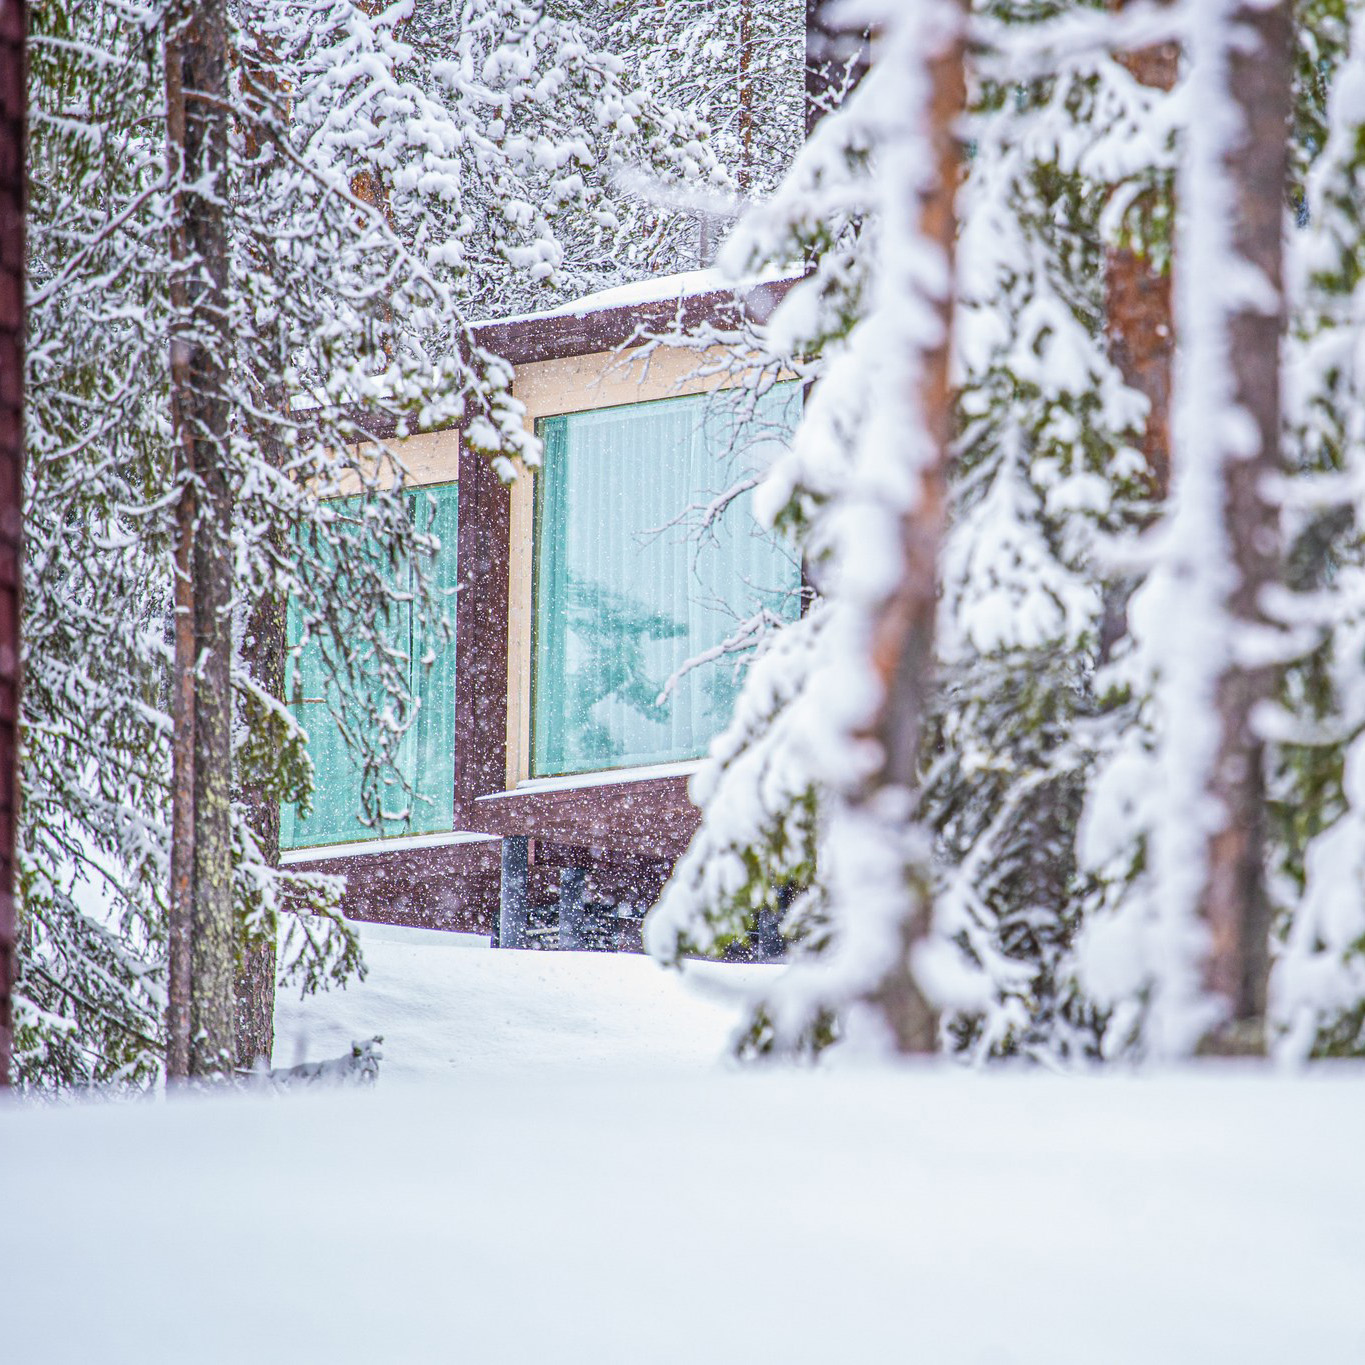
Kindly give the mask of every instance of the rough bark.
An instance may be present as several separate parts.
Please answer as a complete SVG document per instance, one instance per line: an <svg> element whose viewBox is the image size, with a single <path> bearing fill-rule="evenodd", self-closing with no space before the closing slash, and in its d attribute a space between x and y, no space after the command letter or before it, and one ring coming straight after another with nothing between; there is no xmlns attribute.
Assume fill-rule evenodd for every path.
<svg viewBox="0 0 1365 1365"><path fill-rule="evenodd" d="M15 870L19 800L17 761L20 667L21 573L21 499L23 443L25 231L26 59L27 7L23 0L0 0L0 1089L8 1085L13 1034L12 986L15 978L17 925Z"/></svg>
<svg viewBox="0 0 1365 1365"><path fill-rule="evenodd" d="M1225 461L1224 518L1238 583L1227 604L1233 620L1251 628L1267 624L1260 603L1266 589L1281 580L1283 558L1277 507L1267 498L1266 485L1281 468L1280 346L1284 325L1282 250L1293 56L1290 6L1285 0L1267 9L1249 3L1240 8L1235 21L1257 34L1257 44L1230 52L1229 89L1244 121L1245 135L1226 160L1237 195L1233 223L1235 249L1270 283L1278 301L1272 309L1245 307L1230 319L1229 336L1235 400L1252 421L1257 438L1253 456ZM1262 1048L1269 959L1270 906L1265 873L1264 745L1255 732L1254 711L1274 694L1277 672L1272 666L1250 667L1232 664L1222 676L1216 695L1221 737L1211 787L1225 814L1222 829L1211 841L1201 911L1211 930L1211 950L1206 963L1206 986L1225 1002L1230 1022L1208 1046L1219 1052Z"/></svg>
<svg viewBox="0 0 1365 1365"><path fill-rule="evenodd" d="M194 448L179 408L179 397L189 386L188 348L173 340L170 365L177 479L180 485L174 560L174 651L172 686L171 888L168 917L167 1075L178 1080L188 1076L190 1055L191 929L193 902L194 797L193 784L194 728L194 624L192 554L195 521ZM182 174L185 119L182 66L179 43L170 41L168 28L166 63L168 156L171 176ZM182 277L175 272L169 286L173 312L179 317L185 316L187 291ZM178 224L172 227L171 255L182 262L187 248Z"/></svg>
<svg viewBox="0 0 1365 1365"><path fill-rule="evenodd" d="M1150 408L1141 448L1147 463L1152 494L1162 500L1169 494L1171 461L1170 413L1174 335L1170 270L1161 268L1148 254L1126 246L1109 248L1105 258L1106 330L1110 357L1129 386L1148 397ZM1164 90L1172 89L1178 75L1179 47L1173 42L1122 55L1120 59L1139 83ZM1122 10L1133 0L1111 0L1111 9Z"/></svg>
<svg viewBox="0 0 1365 1365"><path fill-rule="evenodd" d="M1155 267L1148 256L1127 246L1110 248L1106 253L1107 333L1110 357L1127 384L1148 398L1150 406L1140 448L1146 461L1151 494L1161 501L1169 495L1171 466L1170 410L1174 333L1172 323L1171 274Z"/></svg>
<svg viewBox="0 0 1365 1365"><path fill-rule="evenodd" d="M192 551L195 521L194 450L179 409L179 397L189 386L188 352L185 345L173 340L170 364L176 474L180 485L174 559L174 653L172 679L171 885L168 918L167 1076L180 1079L189 1075L191 966L190 957L193 886L194 625ZM168 40L166 45L167 125L169 170L172 177L181 173L185 135L183 72L179 44ZM168 284L173 312L181 318L186 312L186 287L177 272ZM177 223L172 230L171 253L179 262L187 249Z"/></svg>
<svg viewBox="0 0 1365 1365"><path fill-rule="evenodd" d="M234 967L236 954L231 823L231 694L232 496L226 468L228 421L223 365L229 347L226 334L227 236L225 213L227 132L227 18L224 0L183 1L168 12L166 30L168 150L174 192L170 241L172 264L171 412L177 475L181 486L176 554L176 649L173 712L172 862L168 1074L172 1078L212 1076L231 1068L234 1055Z"/></svg>
<svg viewBox="0 0 1365 1365"><path fill-rule="evenodd" d="M751 74L753 50L752 0L741 0L740 13L738 99L738 133L742 151L738 180L741 193L748 193L752 180L752 144L754 125L754 106L753 83Z"/></svg>
<svg viewBox="0 0 1365 1365"><path fill-rule="evenodd" d="M917 788L921 730L928 708L933 672L939 553L946 523L948 458L952 433L952 402L949 375L952 299L950 290L938 303L943 325L941 343L922 356L916 397L937 458L920 472L916 506L902 521L901 536L905 567L898 589L885 602L874 627L872 664L884 688L884 700L870 732L880 743L884 763L864 798L875 803L887 788L911 793ZM919 205L923 235L943 253L951 279L955 237L955 198L960 176L961 150L956 132L965 107L964 45L960 36L930 63L932 94L929 116L936 171L933 190ZM901 1053L933 1052L937 1044L937 1015L916 982L910 967L911 952L928 931L931 905L927 883L907 887L907 911L901 926L901 955L872 998Z"/></svg>
<svg viewBox="0 0 1365 1365"><path fill-rule="evenodd" d="M240 927L234 995L235 1011L236 1064L239 1070L250 1070L258 1064L270 1067L273 1054L277 950L274 935L253 940L242 923ZM287 601L281 594L266 593L252 605L243 630L240 660L258 686L278 702L285 698ZM278 801L256 784L244 786L239 795L263 862L273 869L280 865L280 809ZM282 105L284 118L288 116L288 100L272 67L247 60L244 72L246 92L258 118L268 121L278 116L274 111ZM281 412L286 398L272 375L257 375L255 404L261 412ZM252 166L263 149L260 125L248 119L242 130L245 159ZM262 456L277 470L283 465L284 448L273 432L262 433ZM281 527L272 532L273 551L281 557L285 548ZM256 35L256 48L270 51L269 40Z"/></svg>
<svg viewBox="0 0 1365 1365"><path fill-rule="evenodd" d="M242 932L235 985L236 1062L239 1069L250 1069L259 1062L269 1067L272 1059L277 953L273 936L254 941ZM281 596L269 593L256 603L245 626L242 650L243 662L258 685L278 701L284 698L287 604ZM243 802L264 863L278 868L280 852L280 804L257 787L248 787L242 793Z"/></svg>

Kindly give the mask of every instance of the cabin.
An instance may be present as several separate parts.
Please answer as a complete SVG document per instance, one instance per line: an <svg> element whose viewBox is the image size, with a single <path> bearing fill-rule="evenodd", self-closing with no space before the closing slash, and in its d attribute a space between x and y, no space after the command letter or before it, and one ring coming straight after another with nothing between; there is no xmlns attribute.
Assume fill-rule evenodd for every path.
<svg viewBox="0 0 1365 1365"><path fill-rule="evenodd" d="M353 918L488 934L496 946L640 950L640 924L698 824L688 796L688 777L729 716L739 681L731 640L738 625L762 611L789 620L801 610L802 574L792 550L754 521L745 494L701 537L687 525L746 469L760 468L795 426L802 395L797 383L776 384L741 421L742 395L716 374L699 378L697 350L642 346L648 337L675 327L735 326L738 310L765 321L789 282L757 284L740 298L699 271L602 294L570 307L487 323L476 330L479 343L514 366L513 392L544 447L543 467L505 488L482 457L462 454L458 427L408 437L401 446L416 517L442 540L437 583L455 589L455 641L435 651L415 637L407 642L409 658L437 655L430 669L414 663L413 688L423 703L399 759L421 802L408 825L380 839L359 821L358 785L344 743L309 690L306 661L295 657L291 706L309 733L318 786L309 818L282 810L282 861L348 877L344 911Z"/></svg>

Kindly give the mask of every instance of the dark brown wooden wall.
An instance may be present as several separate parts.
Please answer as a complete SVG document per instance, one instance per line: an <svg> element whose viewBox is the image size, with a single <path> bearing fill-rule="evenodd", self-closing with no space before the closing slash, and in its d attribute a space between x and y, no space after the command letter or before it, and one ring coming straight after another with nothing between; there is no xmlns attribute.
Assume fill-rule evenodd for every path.
<svg viewBox="0 0 1365 1365"><path fill-rule="evenodd" d="M17 742L20 669L21 486L23 434L25 236L24 232L26 81L25 50L27 19L25 0L0 0L0 1087L8 1083L13 1026L12 988L16 948L15 860L18 805Z"/></svg>
<svg viewBox="0 0 1365 1365"><path fill-rule="evenodd" d="M342 909L348 919L490 935L494 928L498 903L500 864L499 841L491 840L310 860L306 864L307 871L347 876L347 886Z"/></svg>
<svg viewBox="0 0 1365 1365"><path fill-rule="evenodd" d="M510 496L485 458L468 450L462 453L458 497L455 732L456 736L455 828L477 829L471 822L476 797L505 786L508 671Z"/></svg>

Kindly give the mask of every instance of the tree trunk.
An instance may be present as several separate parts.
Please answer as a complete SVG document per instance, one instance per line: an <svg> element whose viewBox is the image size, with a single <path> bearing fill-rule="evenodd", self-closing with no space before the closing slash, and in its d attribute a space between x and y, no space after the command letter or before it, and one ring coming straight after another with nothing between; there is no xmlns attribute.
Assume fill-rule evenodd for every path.
<svg viewBox="0 0 1365 1365"><path fill-rule="evenodd" d="M753 38L752 0L740 0L738 103L738 134L741 147L741 159L738 178L741 194L748 194L752 180L752 146L754 123L754 106L752 74Z"/></svg>
<svg viewBox="0 0 1365 1365"><path fill-rule="evenodd" d="M277 955L275 935L253 941L241 924L235 985L236 1063L239 1070L247 1071L259 1064L272 1065ZM241 651L242 661L257 686L277 701L284 701L287 633L287 601L279 594L267 593L253 604L244 627ZM280 856L280 804L257 785L245 786L239 794L264 864L277 870ZM282 91L274 66L247 60L244 71L247 102L255 118L267 122L275 118ZM283 414L286 397L272 374L256 375L256 406L266 414ZM245 159L254 168L264 145L260 125L249 116L242 130ZM260 440L263 456L277 471L284 463L284 448L273 429L266 428ZM281 558L285 545L279 527L272 534L272 548ZM269 38L256 34L255 48L271 53ZM277 354L284 351L277 337ZM289 116L285 99L283 117Z"/></svg>
<svg viewBox="0 0 1365 1365"><path fill-rule="evenodd" d="M1278 511L1264 490L1281 468L1280 346L1284 325L1282 251L1293 55L1290 6L1283 0L1267 9L1251 3L1240 6L1232 21L1257 34L1258 44L1230 44L1228 90L1244 121L1245 137L1227 153L1226 166L1237 197L1231 224L1236 254L1251 264L1276 293L1274 307L1244 306L1230 318L1229 341L1235 401L1252 421L1256 438L1253 455L1224 460L1224 516L1237 583L1227 605L1233 621L1253 628L1267 624L1260 603L1265 590L1281 580L1282 558ZM1262 1050L1269 960L1270 906L1265 873L1264 745L1254 732L1254 712L1274 694L1277 669L1234 664L1223 673L1216 696L1221 736L1210 789L1225 813L1221 830L1211 840L1201 911L1211 930L1211 949L1206 965L1206 986L1226 1003L1230 1023L1208 1046L1215 1051Z"/></svg>
<svg viewBox="0 0 1365 1365"><path fill-rule="evenodd" d="M231 821L231 700L232 496L227 474L228 408L225 393L227 262L226 198L228 28L224 0L183 0L168 12L166 34L168 149L174 194L170 240L172 268L171 411L178 480L181 486L176 554L176 647L173 716L172 868L168 1075L175 1079L216 1075L232 1067L234 1054L234 968L236 952Z"/></svg>
<svg viewBox="0 0 1365 1365"><path fill-rule="evenodd" d="M1170 489L1171 451L1170 418L1174 332L1170 270L1161 268L1148 255L1126 246L1108 248L1105 259L1106 329L1110 357L1129 386L1148 397L1150 407L1142 444L1153 495L1164 500ZM1170 91L1178 75L1179 47L1172 42L1126 54L1120 59L1140 84ZM1111 8L1121 10L1133 0L1111 0Z"/></svg>
<svg viewBox="0 0 1365 1365"><path fill-rule="evenodd" d="M27 7L23 0L0 0L0 1090L9 1084L13 1033L13 986L16 964L17 912L16 850L19 801L17 758L20 692L21 534L25 315L24 310L25 265L26 61Z"/></svg>
<svg viewBox="0 0 1365 1365"><path fill-rule="evenodd" d="M952 434L953 409L949 375L952 304L951 285L937 304L943 326L940 343L920 356L915 398L936 456L920 473L918 496L913 510L902 521L901 534L904 568L897 590L884 602L874 624L872 664L883 688L884 700L869 733L880 742L884 764L863 798L869 804L877 803L887 789L913 793L917 787L921 729L927 711L934 664L934 634L938 591L938 558L946 521L946 474ZM922 235L942 252L951 281L956 231L955 197L960 177L961 151L956 133L965 108L964 44L960 27L948 48L929 62L932 91L928 113L936 174L931 192L918 204ZM901 1053L929 1053L937 1046L937 1014L915 980L910 963L913 948L928 932L931 905L927 883L907 887L908 908L901 926L900 957L872 997Z"/></svg>
<svg viewBox="0 0 1365 1365"><path fill-rule="evenodd" d="M275 1003L276 945L273 935L253 942L243 932L240 944L235 989L236 1013L236 1062L239 1069L248 1070L261 1061L269 1068L273 1051L273 1019ZM279 595L268 594L256 603L246 624L242 650L243 662L258 685L278 701L284 698L287 604ZM253 786L242 793L247 816L265 864L276 869L280 864L280 803Z"/></svg>
<svg viewBox="0 0 1365 1365"><path fill-rule="evenodd" d="M167 1078L183 1079L189 1075L192 915L193 911L195 650L193 573L193 546L196 511L194 476L194 445L185 426L180 396L189 390L188 346L173 338L170 365L176 475L179 486L174 563L174 655L172 677L171 887L169 900L168 951ZM168 149L172 175L181 174L185 125L182 66L177 45L166 42ZM170 280L171 303L178 325L185 316L186 287L177 273ZM172 256L182 262L186 249L179 223L172 225Z"/></svg>

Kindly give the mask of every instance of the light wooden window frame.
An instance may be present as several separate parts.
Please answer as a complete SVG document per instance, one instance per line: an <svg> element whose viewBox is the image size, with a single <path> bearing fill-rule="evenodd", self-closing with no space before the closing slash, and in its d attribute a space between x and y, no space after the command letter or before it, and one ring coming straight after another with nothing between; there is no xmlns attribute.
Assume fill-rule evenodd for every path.
<svg viewBox="0 0 1365 1365"><path fill-rule="evenodd" d="M539 420L735 388L733 373L724 373L725 353L659 346L645 357L629 350L601 351L519 364L514 373L513 394L525 407L525 429L534 436ZM511 791L531 780L531 736L533 693L535 518L537 472L525 470L512 486L510 505L508 612L508 693L506 743L506 790ZM630 774L633 768L607 769L612 774ZM714 365L716 373L703 373Z"/></svg>

